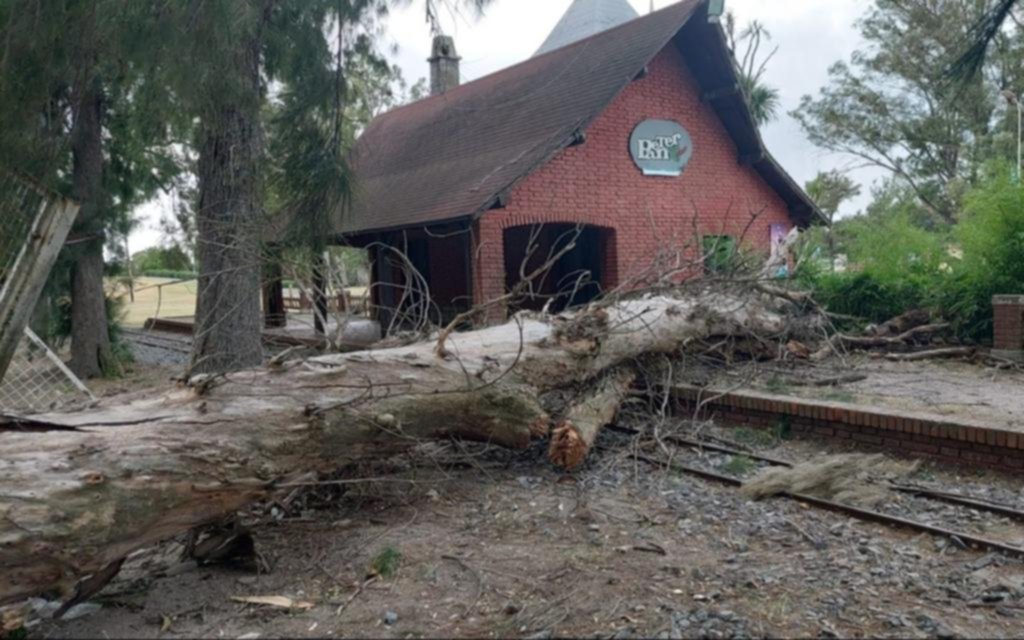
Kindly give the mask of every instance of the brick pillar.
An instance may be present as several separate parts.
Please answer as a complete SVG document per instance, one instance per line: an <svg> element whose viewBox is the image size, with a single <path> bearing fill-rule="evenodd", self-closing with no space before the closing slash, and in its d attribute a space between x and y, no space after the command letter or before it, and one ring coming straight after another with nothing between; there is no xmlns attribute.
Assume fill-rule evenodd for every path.
<svg viewBox="0 0 1024 640"><path fill-rule="evenodd" d="M473 296L475 306L505 295L505 277L503 231L498 220L493 216L484 215L474 224L473 235L475 245L473 272L474 279ZM485 324L496 324L504 321L507 317L507 309L502 305L488 307L484 319Z"/></svg>
<svg viewBox="0 0 1024 640"><path fill-rule="evenodd" d="M994 333L993 354L997 356L1024 361L1024 295L1001 295L993 297L994 321Z"/></svg>

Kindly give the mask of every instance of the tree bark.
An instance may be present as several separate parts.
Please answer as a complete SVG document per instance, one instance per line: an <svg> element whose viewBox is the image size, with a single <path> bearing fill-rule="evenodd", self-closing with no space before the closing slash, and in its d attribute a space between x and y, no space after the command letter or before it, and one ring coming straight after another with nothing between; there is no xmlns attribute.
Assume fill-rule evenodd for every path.
<svg viewBox="0 0 1024 640"><path fill-rule="evenodd" d="M611 373L593 389L585 393L571 404L566 416L553 431L549 451L549 457L553 463L571 470L581 465L589 453L601 429L610 424L615 420L623 400L637 377L636 372L628 368Z"/></svg>
<svg viewBox="0 0 1024 640"><path fill-rule="evenodd" d="M81 378L94 378L103 375L106 369L113 366L104 288L103 227L103 178L104 166L102 134L103 94L97 79L87 85L80 98L71 141L73 159L72 196L81 206L73 234L92 237L72 249L73 261L71 268L71 354L70 369Z"/></svg>
<svg viewBox="0 0 1024 640"><path fill-rule="evenodd" d="M318 337L326 337L326 323L329 316L329 306L327 292L327 265L323 253L319 252L313 259L313 277L312 288L314 323L314 331Z"/></svg>
<svg viewBox="0 0 1024 640"><path fill-rule="evenodd" d="M264 265L263 302L264 320L264 327L268 329L287 327L287 314L284 303L283 284L283 275L281 267L275 256L270 256Z"/></svg>
<svg viewBox="0 0 1024 640"><path fill-rule="evenodd" d="M0 605L53 590L73 594L76 585L140 548L228 516L247 503L268 496L299 475L333 470L407 449L425 440L454 437L519 449L549 434L551 418L539 399L549 391L565 391L600 380L596 403L579 404L560 419L585 440L613 415L618 396L632 378L631 362L647 353L672 353L693 340L751 332L770 337L784 329L783 318L756 303L723 295L705 294L678 299L658 297L544 319L520 316L506 325L448 337L445 358L435 355L435 343L323 357L219 376L197 376L186 386L158 396L147 394L109 400L86 412L0 421L0 492Z"/></svg>
<svg viewBox="0 0 1024 640"><path fill-rule="evenodd" d="M260 45L258 36L253 36L237 54L237 68L243 79L224 92L230 97L209 109L202 119L202 140L198 165L199 181L199 204L197 213L199 278L195 330L191 368L193 373L234 371L259 365L263 360L260 302L260 246L261 192L260 165L263 154L263 138L260 126L259 109L261 102Z"/></svg>

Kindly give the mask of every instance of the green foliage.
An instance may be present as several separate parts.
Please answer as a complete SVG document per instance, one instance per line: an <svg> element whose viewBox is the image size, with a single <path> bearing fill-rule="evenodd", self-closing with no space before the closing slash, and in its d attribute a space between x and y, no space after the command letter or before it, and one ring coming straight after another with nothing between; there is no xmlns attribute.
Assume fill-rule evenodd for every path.
<svg viewBox="0 0 1024 640"><path fill-rule="evenodd" d="M732 475L742 477L747 475L757 468L757 463L747 456L740 454L731 456L728 462L722 467L724 471Z"/></svg>
<svg viewBox="0 0 1024 640"><path fill-rule="evenodd" d="M926 308L953 324L956 335L965 340L986 341L992 337L992 296L1024 292L1024 188L1012 178L1012 170L996 165L987 169L979 187L965 194L965 206L958 223L951 231L922 228L901 199L879 199L870 213L837 225L841 248L849 256L851 267L848 272L834 273L813 261L805 261L796 277L802 285L813 288L817 299L832 312L857 317L874 322L882 322L913 308ZM895 208L886 211L886 202Z"/></svg>
<svg viewBox="0 0 1024 640"><path fill-rule="evenodd" d="M936 222L947 225L955 223L963 193L977 181L980 163L991 158L1009 158L1010 148L1002 141L1006 132L1016 133L1016 120L1009 118L999 91L1007 89L1020 93L1024 77L1024 36L1019 29L1007 29L1000 33L983 70L952 92L945 72L950 62L963 52L965 35L985 15L988 3L977 0L875 0L858 24L865 46L854 54L849 62L836 62L829 71L830 81L817 97L804 96L798 109L792 112L813 143L825 149L844 154L860 163L881 168L910 189Z"/></svg>
<svg viewBox="0 0 1024 640"><path fill-rule="evenodd" d="M817 280L815 290L816 299L831 312L843 315L852 316L876 323L883 322L915 307L920 307L926 294L925 290L918 286L898 279L890 281L868 273L824 273Z"/></svg>
<svg viewBox="0 0 1024 640"><path fill-rule="evenodd" d="M801 284L815 289L817 300L834 313L856 317L873 322L883 322L909 309L933 303L931 295L940 280L945 278L954 260L949 253L945 233L922 228L917 222L918 207L899 190L884 189L876 195L876 201L865 214L837 222L833 230L834 251L847 254L850 266L848 272L836 273L820 261L804 260L796 277Z"/></svg>
<svg viewBox="0 0 1024 640"><path fill-rule="evenodd" d="M178 245L167 248L161 247L154 247L135 253L132 257L132 268L137 273L153 274L160 271L191 272L195 269L191 259Z"/></svg>
<svg viewBox="0 0 1024 640"><path fill-rule="evenodd" d="M807 183L805 187L807 193L829 220L832 220L844 202L859 195L861 191L861 187L848 176L834 170L827 172L819 172L816 177Z"/></svg>
<svg viewBox="0 0 1024 640"><path fill-rule="evenodd" d="M735 430L733 437L737 442L756 448L768 448L775 447L778 443L779 439L775 430L755 429L747 427L740 427Z"/></svg>
<svg viewBox="0 0 1024 640"><path fill-rule="evenodd" d="M388 546L383 549L372 559L369 570L369 575L374 576L379 576L385 579L390 578L398 569L402 559L402 553L393 547Z"/></svg>
<svg viewBox="0 0 1024 640"><path fill-rule="evenodd" d="M850 261L858 265L862 271L884 282L890 282L900 280L914 282L931 282L950 258L942 235L915 226L907 215L899 211L889 216L881 218L857 217L851 220L843 231L850 238L844 245Z"/></svg>
<svg viewBox="0 0 1024 640"><path fill-rule="evenodd" d="M996 0L971 28L969 44L960 56L950 66L949 72L952 79L962 82L970 81L982 68L987 58L989 49L1003 32L1004 24L1012 20L1012 11L1018 4L1018 0Z"/></svg>
<svg viewBox="0 0 1024 640"><path fill-rule="evenodd" d="M954 234L964 257L936 293L936 305L944 316L955 322L958 334L969 339L979 341L991 339L992 333L992 299L994 295L1024 293L1024 186L1012 180L1010 169L998 170L978 188L967 195L964 219L955 229Z"/></svg>
<svg viewBox="0 0 1024 640"><path fill-rule="evenodd" d="M728 45L733 56L740 84L756 123L763 126L776 119L781 102L779 90L764 83L764 76L768 64L778 50L777 47L765 55L762 51L763 46L770 43L772 36L763 24L755 20L738 32L735 17L732 12L727 12L725 19L725 31Z"/></svg>

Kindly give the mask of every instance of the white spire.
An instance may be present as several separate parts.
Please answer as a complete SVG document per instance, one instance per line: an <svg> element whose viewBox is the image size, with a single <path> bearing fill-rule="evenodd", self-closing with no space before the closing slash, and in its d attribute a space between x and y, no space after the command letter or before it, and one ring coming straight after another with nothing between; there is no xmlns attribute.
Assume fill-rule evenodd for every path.
<svg viewBox="0 0 1024 640"><path fill-rule="evenodd" d="M540 55L563 47L590 36L640 17L627 0L575 0L563 16L535 55Z"/></svg>

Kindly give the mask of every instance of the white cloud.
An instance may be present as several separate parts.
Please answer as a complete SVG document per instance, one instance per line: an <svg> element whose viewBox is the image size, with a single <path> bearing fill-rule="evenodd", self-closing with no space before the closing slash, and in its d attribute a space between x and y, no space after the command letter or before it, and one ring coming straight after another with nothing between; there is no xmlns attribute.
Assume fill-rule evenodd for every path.
<svg viewBox="0 0 1024 640"><path fill-rule="evenodd" d="M763 132L768 148L801 185L821 170L850 167L850 159L823 152L808 141L788 112L798 107L802 95L816 93L827 81L827 69L837 60L847 60L861 42L854 23L866 8L865 0L727 0L727 8L735 12L741 25L755 18L764 23L779 49L766 74L766 82L780 89L784 113ZM572 0L496 0L494 5L478 20L468 13L442 15L442 25L454 37L462 62L463 81L468 82L529 58L540 45L570 4ZM430 56L431 36L424 16L422 0L413 0L406 7L394 10L387 20L384 50L395 48L392 58L399 65L410 83L429 74L426 59ZM141 208L146 219L132 238L133 251L157 244L160 237L154 228L162 209L170 204L165 200ZM851 174L865 186L861 198L846 207L844 214L854 213L869 201L869 185L882 174L878 170L860 169ZM639 13L649 11L650 0L630 0ZM655 8L667 6L673 0L654 0Z"/></svg>

